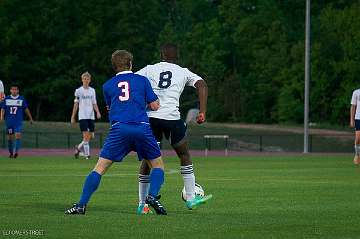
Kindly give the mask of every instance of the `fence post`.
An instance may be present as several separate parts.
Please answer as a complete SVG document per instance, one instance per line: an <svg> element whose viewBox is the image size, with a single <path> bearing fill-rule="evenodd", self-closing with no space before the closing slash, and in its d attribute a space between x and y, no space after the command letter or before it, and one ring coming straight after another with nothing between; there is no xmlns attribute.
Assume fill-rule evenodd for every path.
<svg viewBox="0 0 360 239"><path fill-rule="evenodd" d="M309 136L309 151L311 154L312 150L312 148L313 144L312 146L313 140L313 136L311 133Z"/></svg>
<svg viewBox="0 0 360 239"><path fill-rule="evenodd" d="M70 133L67 133L67 146L69 150L70 148Z"/></svg>
<svg viewBox="0 0 360 239"><path fill-rule="evenodd" d="M5 131L1 131L3 132L3 148L7 147L6 146L5 144L6 138L5 140L6 136L6 135Z"/></svg>
<svg viewBox="0 0 360 239"><path fill-rule="evenodd" d="M39 132L36 132L35 135L35 148L39 148Z"/></svg>
<svg viewBox="0 0 360 239"><path fill-rule="evenodd" d="M263 138L261 134L259 137L259 151L262 152L263 150Z"/></svg>
<svg viewBox="0 0 360 239"><path fill-rule="evenodd" d="M103 142L103 133L99 133L99 144L100 142L99 148L102 148Z"/></svg>

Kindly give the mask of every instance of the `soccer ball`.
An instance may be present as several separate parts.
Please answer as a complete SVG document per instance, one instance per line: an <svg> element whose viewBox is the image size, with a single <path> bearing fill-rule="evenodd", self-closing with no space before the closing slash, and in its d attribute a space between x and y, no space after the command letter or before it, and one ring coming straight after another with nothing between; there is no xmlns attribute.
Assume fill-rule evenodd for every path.
<svg viewBox="0 0 360 239"><path fill-rule="evenodd" d="M198 195L203 197L205 195L204 190L200 184L196 183L195 184L195 195ZM182 190L181 195L182 200L185 201L186 201L186 195L185 186Z"/></svg>

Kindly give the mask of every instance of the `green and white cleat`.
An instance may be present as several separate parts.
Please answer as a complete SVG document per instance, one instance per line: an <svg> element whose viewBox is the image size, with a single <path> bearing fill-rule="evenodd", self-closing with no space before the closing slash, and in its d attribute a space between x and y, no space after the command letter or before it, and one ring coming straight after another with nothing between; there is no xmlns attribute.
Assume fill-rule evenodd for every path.
<svg viewBox="0 0 360 239"><path fill-rule="evenodd" d="M213 197L212 194L207 195L204 196L196 195L194 199L190 200L188 200L186 201L186 205L190 211L191 210L194 209L200 205L205 203Z"/></svg>
<svg viewBox="0 0 360 239"><path fill-rule="evenodd" d="M137 214L140 215L147 214L151 214L153 213L149 207L148 204L142 204L138 206L137 210Z"/></svg>

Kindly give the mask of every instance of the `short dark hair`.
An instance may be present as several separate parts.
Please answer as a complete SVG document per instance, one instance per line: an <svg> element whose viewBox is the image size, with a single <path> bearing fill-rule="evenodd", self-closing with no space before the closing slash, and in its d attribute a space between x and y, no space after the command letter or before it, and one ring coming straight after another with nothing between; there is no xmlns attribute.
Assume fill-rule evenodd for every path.
<svg viewBox="0 0 360 239"><path fill-rule="evenodd" d="M161 46L161 58L164 60L176 61L178 58L178 49L177 45L176 45L172 43L166 43Z"/></svg>
<svg viewBox="0 0 360 239"><path fill-rule="evenodd" d="M19 84L15 83L11 83L13 84L10 84L10 89L14 87L15 87L19 89L19 87L20 89Z"/></svg>
<svg viewBox="0 0 360 239"><path fill-rule="evenodd" d="M133 60L133 56L129 51L123 50L117 50L113 52L111 59L113 68L115 71L128 70L131 68Z"/></svg>

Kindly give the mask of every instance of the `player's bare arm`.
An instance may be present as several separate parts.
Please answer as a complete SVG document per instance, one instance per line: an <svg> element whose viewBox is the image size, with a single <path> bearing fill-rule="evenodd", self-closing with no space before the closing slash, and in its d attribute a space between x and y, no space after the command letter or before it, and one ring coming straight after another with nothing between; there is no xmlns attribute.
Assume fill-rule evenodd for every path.
<svg viewBox="0 0 360 239"><path fill-rule="evenodd" d="M200 80L196 82L195 85L197 91L199 102L200 107L198 116L197 117L197 123L201 124L201 123L205 122L206 118L207 103L208 93L208 88L206 83L204 80Z"/></svg>
<svg viewBox="0 0 360 239"><path fill-rule="evenodd" d="M149 105L148 105L151 110L156 111L160 108L160 102L158 98L156 101L149 103Z"/></svg>
<svg viewBox="0 0 360 239"><path fill-rule="evenodd" d="M34 120L33 122L33 118L29 109L27 108L26 107L25 112L30 121L30 124L33 124Z"/></svg>
<svg viewBox="0 0 360 239"><path fill-rule="evenodd" d="M0 121L3 121L4 119L5 110L3 109L1 109L0 114Z"/></svg>
<svg viewBox="0 0 360 239"><path fill-rule="evenodd" d="M356 105L351 105L350 110L350 127L354 128L355 126L355 119Z"/></svg>
<svg viewBox="0 0 360 239"><path fill-rule="evenodd" d="M76 118L75 120L76 114L78 110L79 103L78 102L74 102L72 113L71 118L71 124L75 124L76 122Z"/></svg>
<svg viewBox="0 0 360 239"><path fill-rule="evenodd" d="M93 104L93 107L96 113L97 120L98 119L102 118L101 117L101 113L100 112L97 104Z"/></svg>

